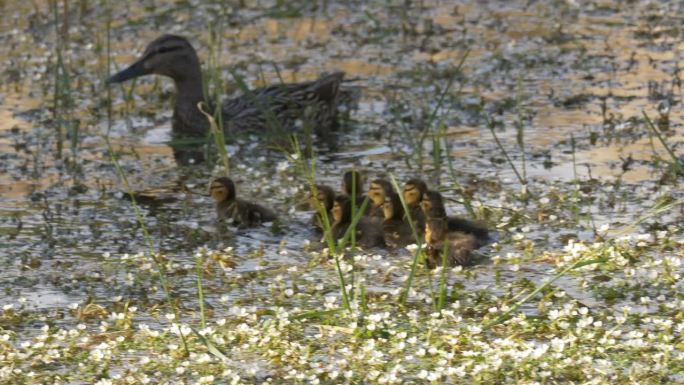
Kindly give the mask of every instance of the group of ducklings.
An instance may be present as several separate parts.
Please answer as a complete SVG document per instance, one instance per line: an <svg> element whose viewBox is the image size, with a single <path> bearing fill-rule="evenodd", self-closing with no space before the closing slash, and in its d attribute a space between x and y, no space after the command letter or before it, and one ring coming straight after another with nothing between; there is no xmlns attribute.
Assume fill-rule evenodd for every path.
<svg viewBox="0 0 684 385"><path fill-rule="evenodd" d="M441 192L429 190L426 183L418 178L405 182L401 198L389 181L382 179L371 180L368 192L364 193L362 177L357 171L347 171L342 178L341 191L337 194L332 187L320 184L313 186L309 200L311 208L316 211L311 220L312 226L321 234L329 227L335 240L344 238L358 210L363 210L362 216L358 221L355 228L356 244L364 248L381 247L399 248L416 242L414 233L423 235L426 244L427 266L431 268L441 264L444 255L449 266L466 265L470 263L472 252L486 243L489 238L488 228L480 224L463 218L447 216ZM219 219L231 220L236 226L251 227L275 220L277 216L272 211L257 204L245 201L236 197L235 185L231 179L223 177L212 180L210 193L215 202ZM404 209L404 203L408 209L408 214Z"/></svg>

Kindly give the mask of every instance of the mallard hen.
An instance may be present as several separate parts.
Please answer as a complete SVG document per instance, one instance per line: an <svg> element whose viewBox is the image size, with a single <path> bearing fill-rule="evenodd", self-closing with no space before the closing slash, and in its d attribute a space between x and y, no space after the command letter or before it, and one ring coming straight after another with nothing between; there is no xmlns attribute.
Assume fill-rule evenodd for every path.
<svg viewBox="0 0 684 385"><path fill-rule="evenodd" d="M282 84L255 89L242 96L226 101L221 107L224 130L228 137L235 133L245 131L261 133L272 130L291 132L300 120L317 132L324 132L336 127L339 87L344 77L343 71L322 76L316 80L307 82ZM205 102L203 91L201 68L197 53L188 40L180 36L167 34L156 39L149 44L140 58L128 67L107 79L108 84L121 82L149 74L155 74L173 78L177 93L175 100L172 129L174 137L205 137L210 129L207 119L198 109L198 102Z"/></svg>

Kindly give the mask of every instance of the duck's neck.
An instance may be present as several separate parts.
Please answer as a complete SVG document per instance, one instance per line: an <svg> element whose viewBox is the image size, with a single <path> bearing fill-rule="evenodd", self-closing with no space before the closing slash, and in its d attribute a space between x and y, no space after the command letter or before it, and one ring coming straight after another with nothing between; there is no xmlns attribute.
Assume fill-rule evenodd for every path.
<svg viewBox="0 0 684 385"><path fill-rule="evenodd" d="M198 110L198 103L204 101L202 86L202 77L199 65L190 71L184 74L182 78L174 78L176 88L177 92L173 120L173 135L179 137L200 137L206 135L209 127L206 117Z"/></svg>

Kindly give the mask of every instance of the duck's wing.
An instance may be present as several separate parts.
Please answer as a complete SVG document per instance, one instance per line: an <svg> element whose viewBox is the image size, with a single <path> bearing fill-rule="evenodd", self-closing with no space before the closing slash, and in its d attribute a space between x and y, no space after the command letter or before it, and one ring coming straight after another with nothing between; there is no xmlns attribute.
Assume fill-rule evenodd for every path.
<svg viewBox="0 0 684 385"><path fill-rule="evenodd" d="M222 110L225 120L237 130L248 129L258 130L270 127L274 129L291 129L297 119L306 119L320 126L330 125L332 120L335 116L340 84L344 76L343 71L326 75L314 81L298 83L279 84L253 90L224 104Z"/></svg>

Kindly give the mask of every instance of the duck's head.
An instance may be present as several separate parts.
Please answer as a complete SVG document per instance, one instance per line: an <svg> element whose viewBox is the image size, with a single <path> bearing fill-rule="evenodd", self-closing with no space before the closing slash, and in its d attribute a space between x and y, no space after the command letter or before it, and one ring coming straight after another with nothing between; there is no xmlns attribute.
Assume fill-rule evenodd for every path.
<svg viewBox="0 0 684 385"><path fill-rule="evenodd" d="M433 190L429 190L424 193L421 201L420 205L424 214L428 217L442 217L446 216L446 213L441 193Z"/></svg>
<svg viewBox="0 0 684 385"><path fill-rule="evenodd" d="M417 179L411 179L405 183L403 191L404 200L408 206L413 206L418 205L421 201L425 192L427 191L427 186L423 180Z"/></svg>
<svg viewBox="0 0 684 385"><path fill-rule="evenodd" d="M376 179L371 182L367 195L372 202L374 207L379 207L385 203L387 197L388 197L394 192L391 184L387 180L381 179Z"/></svg>
<svg viewBox="0 0 684 385"><path fill-rule="evenodd" d="M324 185L316 185L315 192L313 190L309 198L309 204L312 210L318 210L321 204L325 209L326 211L330 211L333 207L335 198L335 194L332 188L328 186Z"/></svg>
<svg viewBox="0 0 684 385"><path fill-rule="evenodd" d="M399 195L393 192L388 195L384 202L382 207L385 220L398 219L402 219L404 216L404 212Z"/></svg>
<svg viewBox="0 0 684 385"><path fill-rule="evenodd" d="M107 84L125 82L123 81L150 74L156 74L170 77L177 81L183 81L186 77L199 75L199 61L195 50L189 42L185 38L175 35L170 35L166 34L156 39L149 44L140 58L128 67L107 79Z"/></svg>
<svg viewBox="0 0 684 385"><path fill-rule="evenodd" d="M335 198L332 210L332 215L334 224L350 223L351 219L351 202L348 196L340 195Z"/></svg>
<svg viewBox="0 0 684 385"><path fill-rule="evenodd" d="M226 201L230 201L234 200L236 196L235 185L233 181L229 178L225 177L220 177L213 180L210 185L210 194L213 199L218 203Z"/></svg>
<svg viewBox="0 0 684 385"><path fill-rule="evenodd" d="M346 171L343 177L341 187L343 193L349 196L362 197L363 191L363 181L361 176L359 172L355 170Z"/></svg>
<svg viewBox="0 0 684 385"><path fill-rule="evenodd" d="M426 221L425 232L425 242L429 244L433 244L444 240L448 229L446 220L443 218L437 219L431 218Z"/></svg>

